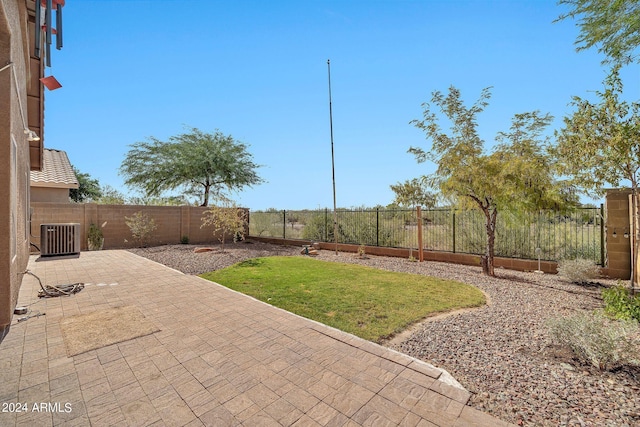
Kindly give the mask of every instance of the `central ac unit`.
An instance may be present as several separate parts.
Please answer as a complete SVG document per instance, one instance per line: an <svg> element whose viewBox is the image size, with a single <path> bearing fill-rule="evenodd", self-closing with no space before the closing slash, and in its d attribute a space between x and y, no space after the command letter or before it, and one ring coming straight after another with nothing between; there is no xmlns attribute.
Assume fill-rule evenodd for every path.
<svg viewBox="0 0 640 427"><path fill-rule="evenodd" d="M41 224L40 233L41 231L41 256L71 255L80 253L80 223L67 223L65 224Z"/></svg>

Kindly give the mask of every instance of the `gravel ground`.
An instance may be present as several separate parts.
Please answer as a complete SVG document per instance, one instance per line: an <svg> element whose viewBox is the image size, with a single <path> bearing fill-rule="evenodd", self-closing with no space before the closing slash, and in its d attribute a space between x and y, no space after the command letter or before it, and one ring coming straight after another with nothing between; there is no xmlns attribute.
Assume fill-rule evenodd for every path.
<svg viewBox="0 0 640 427"><path fill-rule="evenodd" d="M372 256L362 260L353 254L320 251L318 259L361 264L388 270L422 274L457 280L479 287L489 298L490 304L482 308L434 318L415 326L404 340L391 340L387 345L399 351L424 360L449 371L472 395L469 405L507 421L526 426L640 426L640 367L624 367L614 372L602 372L573 360L570 352L550 345L545 325L546 320L553 317L570 315L578 310L592 310L602 306L601 293L604 285L578 286L564 282L558 276L498 270L496 279L483 276L480 268L433 262L415 263L404 259ZM286 247L255 242L228 245L223 254L216 252L194 253L194 245L180 245L131 250L133 252L189 274L196 274L222 268L248 258L275 255L298 255L301 247ZM612 281L603 281L605 286L613 285Z"/></svg>

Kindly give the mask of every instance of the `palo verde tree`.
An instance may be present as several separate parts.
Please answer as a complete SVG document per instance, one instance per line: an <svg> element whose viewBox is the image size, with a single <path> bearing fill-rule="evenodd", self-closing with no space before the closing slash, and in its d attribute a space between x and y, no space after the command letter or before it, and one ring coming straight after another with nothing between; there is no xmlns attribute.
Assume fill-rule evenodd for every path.
<svg viewBox="0 0 640 427"><path fill-rule="evenodd" d="M558 4L571 7L570 11L561 15L556 21L569 18L578 19L578 25L580 29L580 33L576 41L577 49L579 51L595 47L606 56L605 62L624 65L637 61L638 57L635 53L637 48L640 44L640 2L636 0L559 0Z"/></svg>
<svg viewBox="0 0 640 427"><path fill-rule="evenodd" d="M415 146L409 149L419 163L429 160L437 164L435 173L422 177L431 188L438 189L443 196L457 201L461 208L475 208L481 210L485 218L486 240L485 253L482 259L483 273L494 277L494 249L498 212L508 209L522 209L533 210L564 206L570 201L571 197L564 193L550 172L552 158L548 155L545 145L548 139L543 137L543 132L553 119L549 114L543 115L537 111L514 115L509 132L500 132L496 138L497 145L488 153L477 130L477 116L487 107L491 88L485 88L476 102L470 107L464 106L459 90L452 86L446 94L436 91L432 93L431 103L423 103L423 119L410 121L413 125L425 132L427 140L432 142L430 151ZM444 131L440 125L444 118L452 125L449 132Z"/></svg>
<svg viewBox="0 0 640 427"><path fill-rule="evenodd" d="M638 208L640 157L640 103L620 100L624 86L619 76L620 65L615 65L604 82L604 91L596 91L597 103L575 96L572 103L575 108L573 114L564 118L564 126L557 134L558 143L554 150L559 172L570 176L576 186L585 190L587 194L602 195L606 186L620 187L624 181L630 183L632 195L633 219L632 230L637 229L640 219ZM636 260L639 253L640 236L636 232L633 255ZM633 288L636 263L632 262L631 284Z"/></svg>
<svg viewBox="0 0 640 427"><path fill-rule="evenodd" d="M120 168L120 174L125 176L125 185L139 189L148 197L160 196L164 192L182 188L185 193L202 197L202 206L208 206L211 193L216 198L226 191L234 191L263 182L255 170L260 166L253 162L253 157L247 150L247 146L236 140L230 135L225 135L217 130L213 133L205 133L193 127L189 132L170 137L168 141L161 141L151 136L146 142L136 142L127 154Z"/></svg>

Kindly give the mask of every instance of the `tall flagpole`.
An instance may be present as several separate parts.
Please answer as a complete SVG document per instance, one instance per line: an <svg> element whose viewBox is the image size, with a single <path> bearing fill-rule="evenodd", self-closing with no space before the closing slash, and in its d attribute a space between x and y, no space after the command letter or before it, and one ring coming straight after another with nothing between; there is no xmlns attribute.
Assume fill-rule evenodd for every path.
<svg viewBox="0 0 640 427"><path fill-rule="evenodd" d="M327 60L328 72L329 101L330 125L331 148L332 168L333 197L334 219L334 228L335 250L335 254L338 255L338 244L337 221L336 192L335 179L334 147L333 133L332 118L332 109L331 86L331 80L330 63L330 59Z"/></svg>

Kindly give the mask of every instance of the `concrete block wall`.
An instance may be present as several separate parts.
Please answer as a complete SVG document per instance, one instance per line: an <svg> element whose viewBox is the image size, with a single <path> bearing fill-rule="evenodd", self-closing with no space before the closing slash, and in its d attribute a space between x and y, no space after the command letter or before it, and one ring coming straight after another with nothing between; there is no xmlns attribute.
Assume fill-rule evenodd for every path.
<svg viewBox="0 0 640 427"><path fill-rule="evenodd" d="M134 241L129 228L126 223L126 218L131 218L136 213L141 211L145 213L149 218L153 219L157 228L151 235L149 241L147 242L149 246L154 246L180 242L180 212L179 207L145 206L116 205L98 205L96 224L102 228L105 239L105 248L125 248L136 247L138 244Z"/></svg>
<svg viewBox="0 0 640 427"><path fill-rule="evenodd" d="M213 234L211 227L200 228L202 217L207 208L186 206L151 206L50 203L32 203L31 232L31 241L40 247L40 225L47 223L81 223L81 250L87 250L87 234L90 224L94 224L102 228L104 237L104 249L129 248L136 247L136 243L132 238L131 232L126 223L125 217L131 217L137 212L142 211L155 221L157 228L152 234L148 246L155 246L169 244L180 244L183 236L188 237L191 244L207 244L218 243L218 236Z"/></svg>
<svg viewBox="0 0 640 427"><path fill-rule="evenodd" d="M185 222L188 226L190 243L195 244L205 244L213 241L214 242L218 243L218 236L214 237L213 232L211 227L201 228L203 216L208 209L204 207L191 207L188 216L185 218Z"/></svg>

